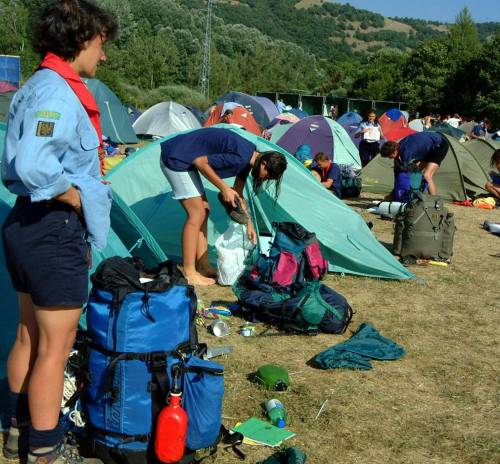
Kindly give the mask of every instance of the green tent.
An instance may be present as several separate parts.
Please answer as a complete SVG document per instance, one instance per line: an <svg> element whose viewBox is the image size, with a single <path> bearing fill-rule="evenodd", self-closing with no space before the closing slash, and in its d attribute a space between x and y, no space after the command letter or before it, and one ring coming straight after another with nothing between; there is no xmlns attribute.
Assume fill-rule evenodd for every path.
<svg viewBox="0 0 500 464"><path fill-rule="evenodd" d="M108 137L113 141L120 144L137 143L138 140L129 118L128 111L111 89L97 79L84 79L84 81L97 102L101 115L101 124L103 134Z"/></svg>
<svg viewBox="0 0 500 464"><path fill-rule="evenodd" d="M366 276L394 279L414 278L412 274L405 268L378 242L361 217L317 182L312 175L302 164L280 147L246 131L232 127L233 131L254 143L259 151L274 150L284 153L289 163L282 182L281 193L276 204L272 197L272 192L263 191L257 196L251 196L257 222L261 231L271 231L273 221L293 221L316 233L333 271ZM107 179L111 181L112 188L131 209L151 234L169 258L179 261L181 257L181 235L185 214L178 201L173 200L170 187L160 168L160 141L155 141L126 159L107 175ZM228 218L223 208L217 200L217 190L213 185L205 181L207 196L211 206L209 226L210 259L214 258L213 242L228 227ZM247 197L251 187L247 184ZM170 139L173 135L162 140Z"/></svg>
<svg viewBox="0 0 500 464"><path fill-rule="evenodd" d="M436 124L432 126L428 129L426 129L427 131L436 132L437 132L449 135L459 140L463 138L466 135L465 132L457 128L452 127L452 126L447 123L442 122Z"/></svg>
<svg viewBox="0 0 500 464"><path fill-rule="evenodd" d="M443 198L453 201L462 201L466 199L486 192L484 187L488 179L488 175L479 162L464 145L451 136L444 134L449 144L448 152L440 168L434 177L438 192ZM362 169L361 175L363 183L363 191L382 194L389 194L394 188L393 161L378 155Z"/></svg>
<svg viewBox="0 0 500 464"><path fill-rule="evenodd" d="M483 139L472 139L464 143L464 147L474 156L477 161L482 167L485 172L488 173L492 170L491 164L491 158L494 152L498 149L500 149L500 142L494 141L490 139L485 140Z"/></svg>

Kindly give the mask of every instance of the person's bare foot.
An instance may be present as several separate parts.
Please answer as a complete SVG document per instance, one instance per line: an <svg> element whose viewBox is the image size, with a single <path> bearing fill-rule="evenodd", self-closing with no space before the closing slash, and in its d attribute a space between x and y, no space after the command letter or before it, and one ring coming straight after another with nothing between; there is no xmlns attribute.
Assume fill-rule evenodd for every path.
<svg viewBox="0 0 500 464"><path fill-rule="evenodd" d="M187 278L189 284L191 285L195 285L206 286L213 285L216 283L215 279L209 277L205 277L205 276L197 272L194 273L186 274L186 280Z"/></svg>
<svg viewBox="0 0 500 464"><path fill-rule="evenodd" d="M202 275L206 277L210 277L215 278L217 277L217 270L214 268L209 264L207 265L201 265L197 266L197 271Z"/></svg>

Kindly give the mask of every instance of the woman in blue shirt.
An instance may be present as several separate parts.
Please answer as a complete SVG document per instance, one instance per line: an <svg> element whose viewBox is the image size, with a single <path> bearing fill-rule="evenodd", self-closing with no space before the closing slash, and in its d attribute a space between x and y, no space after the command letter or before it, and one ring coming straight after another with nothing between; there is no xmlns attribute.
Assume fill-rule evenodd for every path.
<svg viewBox="0 0 500 464"><path fill-rule="evenodd" d="M272 151L261 153L257 152L254 144L230 130L221 128L206 128L175 136L161 144L161 167L173 191L173 198L179 200L187 215L182 237L183 269L189 283L199 285L214 285L215 270L209 265L207 247L207 222L210 209L201 179L200 173L221 191L222 201L235 208L240 204L245 214L247 214L243 193L245 182L250 172L253 179L253 187L255 194L259 191L264 181L272 180L276 182L275 193L279 194L279 186L287 164L285 157L280 153ZM247 219L247 236L256 243L256 233L251 220ZM222 180L231 177L236 178L232 188Z"/></svg>
<svg viewBox="0 0 500 464"><path fill-rule="evenodd" d="M367 115L366 119L360 123L359 129L355 136L356 138L363 137L359 145L359 150L362 166L364 166L370 162L379 152L380 147L379 142L384 136L380 125L377 120L376 112L372 110Z"/></svg>
<svg viewBox="0 0 500 464"><path fill-rule="evenodd" d="M50 3L39 18L32 45L44 57L40 67L15 96L10 107L2 166L2 180L5 186L18 197L1 230L6 262L14 288L18 292L20 321L15 342L10 353L7 366L12 419L8 437L4 445L4 455L10 458L27 458L29 464L52 464L82 462L63 443L64 430L58 423L63 387L65 365L74 341L82 307L87 299L90 252L87 239L98 248L104 248L109 226L110 194L108 186L101 183L98 150L101 135L98 108L80 77L94 77L98 64L106 59L102 44L116 35L117 25L113 17L88 0L59 0Z"/></svg>

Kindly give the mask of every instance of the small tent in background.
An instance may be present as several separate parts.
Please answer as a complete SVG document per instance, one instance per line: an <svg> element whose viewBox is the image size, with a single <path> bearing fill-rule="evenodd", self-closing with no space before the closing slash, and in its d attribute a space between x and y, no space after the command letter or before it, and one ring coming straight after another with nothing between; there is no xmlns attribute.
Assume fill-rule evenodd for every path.
<svg viewBox="0 0 500 464"><path fill-rule="evenodd" d="M185 106L186 108L191 111L192 115L193 114L200 124L200 127L203 126L204 122L206 118L203 112L198 108L194 106L186 105Z"/></svg>
<svg viewBox="0 0 500 464"><path fill-rule="evenodd" d="M247 198L251 199L259 228L269 232L273 221L294 221L315 232L335 272L393 279L413 278L412 274L406 269L378 242L361 217L320 185L303 165L282 148L244 130L232 127L231 130L255 144L259 151L275 150L284 154L289 162L281 186L281 193L275 203L273 196L273 188L265 189L256 196L247 192ZM107 176L114 190L133 211L155 239L169 258L179 260L181 256L180 240L185 214L178 201L173 200L170 186L159 169L161 141L155 141L128 158ZM228 225L228 218L222 206L217 200L217 189L204 179L207 196L212 207L208 227L208 232L211 255L213 260L213 245L216 238L225 231ZM247 188L251 189L249 178ZM312 208L312 204L322 206Z"/></svg>
<svg viewBox="0 0 500 464"><path fill-rule="evenodd" d="M459 140L463 138L466 135L465 132L459 129L455 128L448 124L443 122L441 122L433 125L428 129L426 130L433 132L437 132L449 135Z"/></svg>
<svg viewBox="0 0 500 464"><path fill-rule="evenodd" d="M98 79L84 79L85 83L97 102L100 111L102 132L114 142L122 144L137 143L138 140L132 127L128 113L125 107L111 89Z"/></svg>
<svg viewBox="0 0 500 464"><path fill-rule="evenodd" d="M232 91L217 99L216 102L217 104L229 102L236 102L252 112L253 116L259 125L263 128L267 127L270 123L279 113L274 103L269 99L264 97L254 96L239 92Z"/></svg>
<svg viewBox="0 0 500 464"><path fill-rule="evenodd" d="M396 129L407 128L408 126L408 122L403 113L399 109L393 108L386 112L378 119L385 137L389 140L388 136L390 132Z"/></svg>
<svg viewBox="0 0 500 464"><path fill-rule="evenodd" d="M202 127L200 123L189 109L175 102L170 101L156 104L147 110L137 119L133 125L133 129L137 135L143 135L164 137L171 134L178 132Z"/></svg>
<svg viewBox="0 0 500 464"><path fill-rule="evenodd" d="M467 121L469 122L465 122L459 125L459 129L463 131L466 135L470 136L470 133L471 135L473 129L478 123L474 121Z"/></svg>
<svg viewBox="0 0 500 464"><path fill-rule="evenodd" d="M303 144L310 145L313 156L319 152L323 152L338 164L352 164L356 167L361 167L361 164L358 150L347 133L344 128L335 121L323 116L310 116L292 125L275 143L290 153L295 153L298 147ZM276 140L273 133L271 140Z"/></svg>
<svg viewBox="0 0 500 464"><path fill-rule="evenodd" d="M309 115L307 112L301 109L297 108L292 108L288 110L285 110L293 114L299 118L302 119L308 117Z"/></svg>
<svg viewBox="0 0 500 464"><path fill-rule="evenodd" d="M359 126L363 119L359 113L355 112L346 112L339 118L335 121L339 124L344 128L350 137L356 147L359 148L360 141L362 140L360 137L356 138L355 135L359 130Z"/></svg>
<svg viewBox="0 0 500 464"><path fill-rule="evenodd" d="M213 108L204 125L205 128L223 122L223 116L225 111L224 107L233 111L232 120L232 124L243 127L248 131L256 135L261 135L262 130L250 111L244 107L238 104L231 104L231 105L220 103Z"/></svg>
<svg viewBox="0 0 500 464"><path fill-rule="evenodd" d="M487 174L476 158L466 147L451 136L443 134L449 145L447 154L434 178L439 195L448 200L457 201L463 201L469 196L475 196L486 192L484 187L488 179ZM363 185L363 191L384 194L388 194L393 190L394 182L393 160L387 159L378 155L367 165L362 169L361 174Z"/></svg>
<svg viewBox="0 0 500 464"><path fill-rule="evenodd" d="M424 125L422 119L418 118L420 119L413 119L413 120L409 122L408 127L412 129L417 132L422 132L424 129Z"/></svg>
<svg viewBox="0 0 500 464"><path fill-rule="evenodd" d="M273 127L278 124L292 124L301 120L299 118L293 114L288 112L284 112L277 115L270 123L267 127L269 129Z"/></svg>
<svg viewBox="0 0 500 464"><path fill-rule="evenodd" d="M336 119L336 122L345 128L347 126L355 125L359 125L362 121L363 119L361 115L357 112L348 112L343 114L343 115Z"/></svg>
<svg viewBox="0 0 500 464"><path fill-rule="evenodd" d="M387 133L384 130L384 138L388 141L398 141L408 136L416 133L416 131L408 127L400 127L398 128L394 128Z"/></svg>
<svg viewBox="0 0 500 464"><path fill-rule="evenodd" d="M138 118L142 113L140 110L133 105L128 103L124 105L126 109L129 116L130 121L132 125Z"/></svg>

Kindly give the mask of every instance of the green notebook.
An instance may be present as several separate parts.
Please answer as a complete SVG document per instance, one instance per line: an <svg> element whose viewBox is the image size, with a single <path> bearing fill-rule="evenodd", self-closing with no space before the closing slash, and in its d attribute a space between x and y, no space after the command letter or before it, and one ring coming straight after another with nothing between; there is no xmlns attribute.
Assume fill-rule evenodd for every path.
<svg viewBox="0 0 500 464"><path fill-rule="evenodd" d="M243 423L235 427L233 430L241 433L246 437L260 444L273 447L279 446L284 441L296 435L294 433L283 428L279 428L269 423L253 417Z"/></svg>

